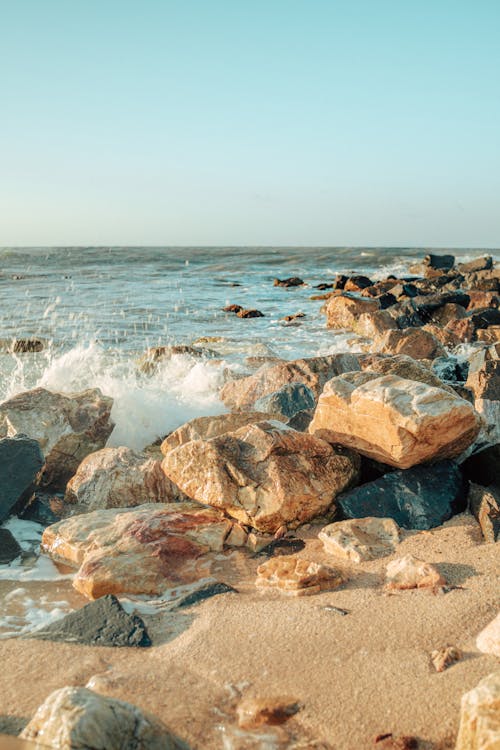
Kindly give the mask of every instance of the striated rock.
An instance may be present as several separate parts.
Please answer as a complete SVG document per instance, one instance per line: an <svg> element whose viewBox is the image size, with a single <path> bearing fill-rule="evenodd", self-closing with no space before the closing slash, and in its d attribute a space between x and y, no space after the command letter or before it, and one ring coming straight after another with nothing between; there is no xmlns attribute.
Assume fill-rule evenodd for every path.
<svg viewBox="0 0 500 750"><path fill-rule="evenodd" d="M12 512L21 511L27 503L32 495L37 477L44 464L44 459L37 441L24 435L20 434L0 440L0 523L7 519Z"/></svg>
<svg viewBox="0 0 500 750"><path fill-rule="evenodd" d="M471 511L478 521L484 538L486 542L493 542L500 541L500 490L493 487L488 488L475 484L471 484L469 494L469 505ZM499 472L499 466L497 463L497 478L500 479Z"/></svg>
<svg viewBox="0 0 500 750"><path fill-rule="evenodd" d="M283 723L300 710L300 704L292 698L288 697L246 697L241 700L237 707L237 713L239 726L244 729L252 729L257 728L263 725L277 725Z"/></svg>
<svg viewBox="0 0 500 750"><path fill-rule="evenodd" d="M223 415L196 418L188 422L181 426L165 438L161 445L161 452L165 455L171 450L192 440L208 439L222 435L226 433L235 431L241 427L270 419L270 414L265 412L253 411L249 412L222 414ZM273 415L273 418L279 419L278 415Z"/></svg>
<svg viewBox="0 0 500 750"><path fill-rule="evenodd" d="M467 484L458 466L453 461L444 461L431 465L418 466L402 471L395 471L340 495L337 499L336 504L341 515L347 518L364 518L370 516L394 519L399 526L408 529L428 529L438 526L455 514L464 510L466 506Z"/></svg>
<svg viewBox="0 0 500 750"><path fill-rule="evenodd" d="M42 477L42 484L57 488L64 488L66 483L76 471L80 463L88 454L103 448L114 427L110 415L113 399L102 395L100 389L90 389L80 393L70 394L53 393L41 387L30 391L24 392L0 404L0 437L12 437L17 434L24 433L37 440L45 457L45 466Z"/></svg>
<svg viewBox="0 0 500 750"><path fill-rule="evenodd" d="M109 594L160 594L169 586L196 580L196 572L190 563L204 552L222 550L224 542L231 530L232 523L218 511L192 503L174 503L170 504L148 504L132 509L107 509L71 517L46 528L42 538L42 550L56 559L79 569L72 585L87 597L94 599Z"/></svg>
<svg viewBox="0 0 500 750"><path fill-rule="evenodd" d="M325 551L334 555L346 558L356 563L381 557L391 554L398 544L400 535L399 528L393 519L387 518L366 517L361 519L343 521L327 525L320 532L318 537L323 543Z"/></svg>
<svg viewBox="0 0 500 750"><path fill-rule="evenodd" d="M166 477L161 468L161 461L126 447L104 448L87 456L82 462L73 478L68 483L65 496L66 502L79 504L89 510L136 506L148 503L164 503L173 502L184 497L180 490Z"/></svg>
<svg viewBox="0 0 500 750"><path fill-rule="evenodd" d="M459 649L453 646L448 646L435 650L431 652L431 660L437 672L443 672L450 666L461 659L463 655Z"/></svg>
<svg viewBox="0 0 500 750"><path fill-rule="evenodd" d="M344 294L331 297L327 302L325 308L327 319L327 327L331 328L340 329L355 330L359 318L362 314L373 313L380 310L380 304L378 300L366 297L359 298Z"/></svg>
<svg viewBox="0 0 500 750"><path fill-rule="evenodd" d="M495 618L481 631L476 640L477 647L481 652L491 654L500 658L500 611Z"/></svg>
<svg viewBox="0 0 500 750"><path fill-rule="evenodd" d="M261 531L274 532L283 525L297 526L326 511L332 504L337 494L348 486L357 478L359 470L359 458L351 452L332 447L328 442L294 430L279 422L268 421L246 426L234 432L207 440L191 441L167 453L162 464L163 471L190 497L204 504L219 508L232 517Z"/></svg>
<svg viewBox="0 0 500 750"><path fill-rule="evenodd" d="M457 456L471 444L479 430L479 420L471 404L446 390L392 375L381 376L367 371L359 373L354 372L334 378L327 383L321 395L309 430L312 434L325 432L331 442L351 447L362 454L398 468L407 468L426 461Z"/></svg>
<svg viewBox="0 0 500 750"><path fill-rule="evenodd" d="M401 558L392 561L387 565L386 574L386 589L393 589L404 590L418 588L437 588L446 585L446 581L435 567L408 554Z"/></svg>
<svg viewBox="0 0 500 750"><path fill-rule="evenodd" d="M422 328L406 328L402 330L388 330L378 341L378 346L381 352L391 354L405 354L410 356L414 359L433 359L446 353L443 346L432 333Z"/></svg>
<svg viewBox="0 0 500 750"><path fill-rule="evenodd" d="M274 557L258 567L257 574L256 586L275 588L286 594L293 596L302 596L315 594L325 590L330 590L344 583L344 579L339 572L331 568L309 560L287 557Z"/></svg>
<svg viewBox="0 0 500 750"><path fill-rule="evenodd" d="M462 696L461 707L460 723L455 750L497 750L500 746L500 672L495 672L482 679L475 688L466 693Z"/></svg>
<svg viewBox="0 0 500 750"><path fill-rule="evenodd" d="M51 693L46 700L37 710L34 716L20 735L21 739L41 742L45 746L59 750L88 749L123 750L127 748L139 750L188 750L185 744L176 739L159 719L126 702L97 694L85 688L65 687Z"/></svg>
<svg viewBox="0 0 500 750"><path fill-rule="evenodd" d="M15 559L20 556L22 551L20 546L12 534L8 529L0 527L0 564L2 565L11 563Z"/></svg>
<svg viewBox="0 0 500 750"><path fill-rule="evenodd" d="M255 402L255 408L261 412L265 412L269 415L279 414L286 418L291 418L299 412L314 409L316 402L315 396L311 389L302 383L291 383L283 386L278 390L264 396L259 399Z"/></svg>

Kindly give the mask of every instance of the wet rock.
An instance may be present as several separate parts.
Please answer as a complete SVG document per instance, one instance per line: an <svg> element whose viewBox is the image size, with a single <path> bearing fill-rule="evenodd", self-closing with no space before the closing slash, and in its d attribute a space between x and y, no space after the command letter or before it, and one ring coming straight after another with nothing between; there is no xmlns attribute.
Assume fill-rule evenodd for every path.
<svg viewBox="0 0 500 750"><path fill-rule="evenodd" d="M322 291L333 288L333 283L321 283L319 284L314 286L314 288L319 290Z"/></svg>
<svg viewBox="0 0 500 750"><path fill-rule="evenodd" d="M322 591L334 589L345 582L340 573L329 567L308 560L286 557L274 557L258 567L257 572L256 586L260 587L275 588L288 595L295 596L313 595Z"/></svg>
<svg viewBox="0 0 500 750"><path fill-rule="evenodd" d="M237 313L244 309L241 305L235 304L231 304L223 308L223 312L233 313Z"/></svg>
<svg viewBox="0 0 500 750"><path fill-rule="evenodd" d="M386 474L380 478L342 494L337 499L336 504L341 515L346 518L364 518L368 516L394 519L399 526L408 529L429 529L440 525L455 514L466 509L467 483L464 479L458 466L453 461L443 461L435 464L414 467L403 471L396 471Z"/></svg>
<svg viewBox="0 0 500 750"><path fill-rule="evenodd" d="M431 652L431 660L434 667L437 672L443 672L450 666L461 659L463 655L459 649L453 646L448 645L448 646L435 650Z"/></svg>
<svg viewBox="0 0 500 750"><path fill-rule="evenodd" d="M258 530L273 533L284 524L298 525L327 510L332 504L337 494L357 478L359 470L359 458L351 452L335 448L327 442L287 427L283 423L270 421L253 424L211 439L191 441L167 453L162 464L163 471L190 497L204 504L218 508L237 520Z"/></svg>
<svg viewBox="0 0 500 750"><path fill-rule="evenodd" d="M469 363L467 361L463 361L454 356L449 356L445 357L439 357L434 360L432 364L432 369L442 381L453 383L464 383L467 379L469 367Z"/></svg>
<svg viewBox="0 0 500 750"><path fill-rule="evenodd" d="M495 344L500 342L500 326L491 326L485 329L481 329L477 330L476 335L477 341L483 342L486 344Z"/></svg>
<svg viewBox="0 0 500 750"><path fill-rule="evenodd" d="M453 268L455 261L455 256L448 254L439 255L433 254L429 254L424 257L423 263L424 265L434 269L437 269L447 271Z"/></svg>
<svg viewBox="0 0 500 750"><path fill-rule="evenodd" d="M203 356L214 355L210 350L197 348L190 345L167 345L165 346L157 346L149 348L139 359L137 364L140 371L146 374L151 374L155 373L161 363L169 361L172 357L181 355L199 358Z"/></svg>
<svg viewBox="0 0 500 750"><path fill-rule="evenodd" d="M275 278L272 286L287 287L295 287L304 285L304 281L298 277L290 277L282 280Z"/></svg>
<svg viewBox="0 0 500 750"><path fill-rule="evenodd" d="M341 290L343 289L348 278L346 275L341 274L337 274L334 281L333 288L336 290Z"/></svg>
<svg viewBox="0 0 500 750"><path fill-rule="evenodd" d="M356 275L348 277L344 285L344 289L347 293L348 291L355 292L360 291L368 287L373 286L373 282L367 277L362 275Z"/></svg>
<svg viewBox="0 0 500 750"><path fill-rule="evenodd" d="M36 493L30 501L18 515L18 517L24 520L33 521L45 527L58 521L64 515L65 507L64 501L58 497L50 498L40 493Z"/></svg>
<svg viewBox="0 0 500 750"><path fill-rule="evenodd" d="M500 658L500 611L497 616L481 631L476 640L476 647L483 653L491 654Z"/></svg>
<svg viewBox="0 0 500 750"><path fill-rule="evenodd" d="M301 411L312 409L316 406L315 396L311 389L302 383L291 383L283 386L278 390L264 396L259 399L255 402L255 408L259 411L269 414L280 414L287 418L291 418L296 414Z"/></svg>
<svg viewBox="0 0 500 750"><path fill-rule="evenodd" d="M67 485L65 497L65 502L77 504L88 510L137 506L146 503L167 503L186 498L182 492L166 477L161 468L161 462L144 453L136 452L126 446L116 448L104 448L87 456L79 466L77 472Z"/></svg>
<svg viewBox="0 0 500 750"><path fill-rule="evenodd" d="M33 718L20 735L21 739L43 742L43 746L60 749L81 748L102 748L108 750L122 750L126 748L137 748L137 750L188 750L185 744L177 740L157 718L126 702L96 694L88 689L79 687L66 687L53 692L37 710Z"/></svg>
<svg viewBox="0 0 500 750"><path fill-rule="evenodd" d="M353 297L346 294L332 297L326 302L325 311L327 319L327 327L337 329L355 330L359 317L363 314L373 313L380 310L380 304L377 299Z"/></svg>
<svg viewBox="0 0 500 750"><path fill-rule="evenodd" d="M444 347L433 334L422 328L408 328L401 330L389 330L382 336L378 339L378 347L381 352L395 355L399 354L408 355L417 360L424 359L432 359L446 354Z"/></svg>
<svg viewBox="0 0 500 750"><path fill-rule="evenodd" d="M209 598L226 593L239 593L236 589L229 585L222 582L216 582L204 586L191 593L184 596L179 599L176 604L177 608L182 608L194 605Z"/></svg>
<svg viewBox="0 0 500 750"><path fill-rule="evenodd" d="M33 493L35 482L44 464L44 459L37 441L24 435L20 434L12 437L6 437L0 440L0 523L7 519L13 512L21 512Z"/></svg>
<svg viewBox="0 0 500 750"><path fill-rule="evenodd" d="M79 393L69 394L53 393L42 388L38 388L24 392L0 404L0 437L4 437L24 433L37 440L45 457L45 466L41 480L43 485L63 489L85 456L104 447L114 427L110 417L113 400L103 395L99 389L90 389Z"/></svg>
<svg viewBox="0 0 500 750"><path fill-rule="evenodd" d="M61 619L31 633L25 637L32 639L71 643L93 646L120 647L147 647L152 645L145 625L140 617L126 613L117 598L112 595L106 595L65 616Z"/></svg>
<svg viewBox="0 0 500 750"><path fill-rule="evenodd" d="M336 556L346 558L356 563L381 557L391 554L395 549L399 541L400 534L398 526L392 518L384 518L369 517L338 522L327 525L320 532L318 537L323 543L325 551Z"/></svg>
<svg viewBox="0 0 500 750"><path fill-rule="evenodd" d="M264 314L260 311L256 309L243 309L236 313L237 317L246 319L249 318L257 318L264 317Z"/></svg>
<svg viewBox="0 0 500 750"><path fill-rule="evenodd" d="M493 261L492 256L482 256L484 257L477 258L471 261L458 264L458 268L461 273L472 273L493 268Z"/></svg>
<svg viewBox="0 0 500 750"><path fill-rule="evenodd" d="M366 371L359 373L353 372L332 379L326 384L318 402L314 417L309 427L309 433L323 435L323 430L331 442L350 447L362 454L381 462L401 468L407 468L426 461L458 456L471 444L479 431L479 420L471 404L458 396L445 390L393 375L379 375Z"/></svg>
<svg viewBox="0 0 500 750"><path fill-rule="evenodd" d="M300 704L295 700L289 697L260 697L256 698L246 697L241 700L237 707L237 713L239 726L244 729L252 729L260 727L263 725L278 725L285 722L300 710Z"/></svg>
<svg viewBox="0 0 500 750"><path fill-rule="evenodd" d="M401 558L392 561L387 565L386 574L386 588L389 589L405 590L417 588L429 588L434 589L446 585L446 581L435 567L408 554Z"/></svg>
<svg viewBox="0 0 500 750"><path fill-rule="evenodd" d="M300 312L293 314L284 316L281 320L286 323L292 323L299 319L304 318L305 314L301 312Z"/></svg>
<svg viewBox="0 0 500 750"><path fill-rule="evenodd" d="M43 351L48 343L45 340L37 338L14 338L12 339L0 339L0 349L14 354L35 353Z"/></svg>
<svg viewBox="0 0 500 750"><path fill-rule="evenodd" d="M460 723L455 750L496 750L500 745L500 671L491 674L480 681L476 687L462 696L461 706Z"/></svg>
<svg viewBox="0 0 500 750"><path fill-rule="evenodd" d="M17 541L9 530L5 528L0 528L0 565L8 564L20 556L22 551L20 546Z"/></svg>
<svg viewBox="0 0 500 750"><path fill-rule="evenodd" d="M233 524L219 512L193 503L173 503L169 504L148 504L132 509L112 509L95 511L65 519L45 529L42 539L42 550L55 559L79 568L72 585L88 598L96 599L107 594L160 594L169 586L193 582L198 576L191 562L207 551L221 551Z"/></svg>
<svg viewBox="0 0 500 750"><path fill-rule="evenodd" d="M478 521L484 538L486 542L493 542L500 541L500 490L493 487L489 488L476 484L471 484L469 494L469 506L471 511ZM497 475L499 472L499 466L497 463ZM500 480L500 476L496 477Z"/></svg>

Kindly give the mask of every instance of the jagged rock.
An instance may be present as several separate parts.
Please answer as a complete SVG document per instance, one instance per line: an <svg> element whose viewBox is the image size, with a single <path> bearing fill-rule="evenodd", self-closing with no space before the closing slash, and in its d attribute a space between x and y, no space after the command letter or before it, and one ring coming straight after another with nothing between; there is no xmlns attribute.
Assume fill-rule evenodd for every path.
<svg viewBox="0 0 500 750"><path fill-rule="evenodd" d="M239 726L244 729L250 729L257 728L263 725L277 725L283 723L300 710L300 704L292 698L288 697L246 697L241 700L237 707L237 713Z"/></svg>
<svg viewBox="0 0 500 750"><path fill-rule="evenodd" d="M327 525L320 532L318 537L323 543L325 551L336 556L346 558L356 563L381 557L392 553L398 544L400 534L398 525L390 518L367 517L359 519L343 521Z"/></svg>
<svg viewBox="0 0 500 750"><path fill-rule="evenodd" d="M408 554L401 558L399 558L388 563L386 571L386 589L392 589L405 590L417 588L430 588L434 589L446 585L446 581L435 567Z"/></svg>
<svg viewBox="0 0 500 750"><path fill-rule="evenodd" d="M355 330L359 318L362 314L373 313L381 309L378 299L353 297L346 294L341 295L331 297L327 302L325 308L327 319L327 327L331 328L340 329Z"/></svg>
<svg viewBox="0 0 500 750"><path fill-rule="evenodd" d="M287 557L274 557L258 567L257 572L256 586L275 588L286 594L293 596L302 596L315 594L325 590L332 590L346 581L339 572L331 568L309 560Z"/></svg>
<svg viewBox="0 0 500 750"><path fill-rule="evenodd" d="M481 631L476 640L477 647L481 652L493 655L500 658L500 611L495 618Z"/></svg>
<svg viewBox="0 0 500 750"><path fill-rule="evenodd" d="M246 426L234 432L207 440L191 441L167 453L162 464L163 470L188 496L204 504L218 508L239 521L261 531L274 532L283 525L296 526L327 510L332 504L337 494L357 478L359 470L359 458L351 452L335 448L327 442L287 427L283 423L269 421Z"/></svg>
<svg viewBox="0 0 500 750"><path fill-rule="evenodd" d="M89 510L124 507L131 507L153 502L164 503L173 502L180 499L185 499L183 494L163 473L160 461L126 447L105 448L89 455L83 460L74 476L68 483L65 496L65 502L75 503Z"/></svg>
<svg viewBox="0 0 500 750"><path fill-rule="evenodd" d="M45 466L42 477L42 484L63 489L66 483L76 471L80 463L88 454L103 448L113 429L110 413L113 400L103 395L99 389L90 389L80 393L68 394L53 393L40 387L30 391L24 392L0 404L0 437L12 436L23 433L37 440L45 457Z"/></svg>
<svg viewBox="0 0 500 750"><path fill-rule="evenodd" d="M29 500L33 492L36 479L44 464L44 459L37 441L24 435L21 434L0 439L0 523L7 519L12 512L22 510Z"/></svg>
<svg viewBox="0 0 500 750"><path fill-rule="evenodd" d="M42 628L29 633L26 637L32 639L71 643L94 646L119 647L146 647L151 646L151 641L144 623L139 616L126 613L117 598L112 595L107 595L94 601L56 621Z"/></svg>
<svg viewBox="0 0 500 750"><path fill-rule="evenodd" d="M431 652L431 660L436 671L441 672L445 671L450 666L461 659L463 655L459 649L453 646L448 646L437 649Z"/></svg>
<svg viewBox="0 0 500 750"><path fill-rule="evenodd" d="M472 321L468 318L460 319L460 320L455 319L448 322L443 330L457 338L455 339L456 343L447 344L445 345L455 346L459 343L469 343L474 340L476 333L475 327Z"/></svg>
<svg viewBox="0 0 500 750"><path fill-rule="evenodd" d="M41 742L45 746L59 750L88 749L123 750L127 748L141 750L188 750L187 746L176 739L159 719L126 702L97 694L85 688L77 687L65 687L53 692L37 710L34 716L20 735L21 739Z"/></svg>
<svg viewBox="0 0 500 750"><path fill-rule="evenodd" d="M265 412L269 415L280 414L289 419L299 412L314 408L316 404L316 399L312 390L302 383L291 383L283 386L278 390L264 396L259 399L255 402L255 407L258 411Z"/></svg>
<svg viewBox="0 0 500 750"><path fill-rule="evenodd" d="M370 516L381 518L393 518L402 528L423 530L438 526L458 512L465 510L467 493L467 483L464 479L458 466L453 461L444 461L431 465L418 466L407 470L388 473L380 478L342 494L335 501L341 515L346 518L364 518Z"/></svg>
<svg viewBox="0 0 500 750"><path fill-rule="evenodd" d="M484 487L477 484L471 484L469 494L469 506L471 511L478 521L485 541L492 542L500 541L500 490L493 487L489 488ZM497 475L499 468L497 464Z"/></svg>
<svg viewBox="0 0 500 750"><path fill-rule="evenodd" d="M406 354L417 360L424 359L432 359L446 354L445 350L443 346L432 333L422 328L406 328L402 330L390 330L378 339L378 347L381 352L391 354Z"/></svg>
<svg viewBox="0 0 500 750"><path fill-rule="evenodd" d="M165 438L161 445L161 451L164 456L171 450L192 440L208 439L232 432L244 426L271 419L271 414L264 412L252 411L250 412L237 412L215 416L203 417L196 418L188 422L181 426ZM273 419L279 419L278 415L273 415Z"/></svg>
<svg viewBox="0 0 500 750"><path fill-rule="evenodd" d="M455 750L497 750L500 746L500 672L495 672L482 679L476 687L462 696L461 707L460 723Z"/></svg>
<svg viewBox="0 0 500 750"><path fill-rule="evenodd" d="M9 530L5 528L0 528L0 565L8 564L21 555L21 548L17 541Z"/></svg>
<svg viewBox="0 0 500 750"><path fill-rule="evenodd" d="M351 447L360 453L386 464L402 468L407 468L426 461L457 456L471 444L479 431L479 420L471 404L449 391L392 375L379 376L369 371L348 373L328 381L319 399L314 417L309 427L309 432L321 436L324 430L331 442Z"/></svg>
<svg viewBox="0 0 500 750"><path fill-rule="evenodd" d="M173 503L169 504L148 504L132 509L112 509L95 511L65 519L44 530L41 549L55 559L79 568L73 582L75 588L89 598L95 599L108 594L160 594L170 585L189 583L198 578L191 562L207 551L221 551L233 524L219 512L193 503Z"/></svg>
<svg viewBox="0 0 500 750"><path fill-rule="evenodd" d="M373 354L360 359L360 365L363 370L369 370L383 375L388 374L394 375L408 380L412 380L426 384L433 387L442 388L450 393L454 393L453 389L442 382L441 378L420 361L415 360L406 355L387 355Z"/></svg>
<svg viewBox="0 0 500 750"><path fill-rule="evenodd" d="M458 264L458 268L461 273L472 273L493 268L493 261L492 256L482 256L484 257L477 258L471 261Z"/></svg>
<svg viewBox="0 0 500 750"><path fill-rule="evenodd" d="M194 605L209 598L226 593L238 593L236 589L229 585L222 582L217 582L215 583L208 584L180 598L176 603L177 608L182 608Z"/></svg>

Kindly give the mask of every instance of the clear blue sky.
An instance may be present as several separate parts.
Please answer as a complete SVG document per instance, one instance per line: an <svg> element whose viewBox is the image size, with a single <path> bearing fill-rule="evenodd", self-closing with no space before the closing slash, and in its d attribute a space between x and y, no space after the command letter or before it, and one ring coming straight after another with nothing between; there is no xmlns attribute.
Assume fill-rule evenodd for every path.
<svg viewBox="0 0 500 750"><path fill-rule="evenodd" d="M0 245L103 244L224 244L500 246L500 0L51 0L0 0Z"/></svg>

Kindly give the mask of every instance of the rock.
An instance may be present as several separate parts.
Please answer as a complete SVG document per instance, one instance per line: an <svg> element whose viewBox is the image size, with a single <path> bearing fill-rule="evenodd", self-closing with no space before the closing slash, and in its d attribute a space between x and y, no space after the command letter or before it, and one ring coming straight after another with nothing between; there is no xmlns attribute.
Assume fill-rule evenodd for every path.
<svg viewBox="0 0 500 750"><path fill-rule="evenodd" d="M353 329L358 335L373 338L381 337L386 331L397 329L398 325L390 313L385 310L381 309L368 313L362 313L357 320L352 326Z"/></svg>
<svg viewBox="0 0 500 750"><path fill-rule="evenodd" d="M18 515L18 517L24 520L33 521L45 527L54 523L61 519L66 513L67 507L62 499L58 497L49 497L44 493L36 492L30 501Z"/></svg>
<svg viewBox="0 0 500 750"><path fill-rule="evenodd" d="M293 417L288 420L288 426L298 431L303 432L307 432L308 428L313 417L314 411L311 409L297 412Z"/></svg>
<svg viewBox="0 0 500 750"><path fill-rule="evenodd" d="M72 582L75 588L89 598L95 599L108 594L161 594L168 586L193 582L198 577L192 565L193 560L208 551L221 551L233 524L213 508L205 508L195 503L173 503L169 504L148 504L132 509L112 509L95 511L65 519L45 529L42 539L42 550L57 560L80 569Z"/></svg>
<svg viewBox="0 0 500 750"><path fill-rule="evenodd" d="M264 315L261 311L254 309L241 309L236 313L237 317L242 318L255 318L264 317Z"/></svg>
<svg viewBox="0 0 500 750"><path fill-rule="evenodd" d="M209 598L226 593L238 593L235 588L222 582L215 582L217 583L208 584L200 588L195 591L184 596L179 599L176 604L177 608L182 608L194 605Z"/></svg>
<svg viewBox="0 0 500 750"><path fill-rule="evenodd" d="M458 456L471 444L479 431L479 420L471 404L458 396L447 391L393 375L381 376L367 371L360 373L350 373L334 378L326 383L308 431L313 434L326 432L329 441L350 447L362 454L381 462L400 468L407 468L426 461Z"/></svg>
<svg viewBox="0 0 500 750"><path fill-rule="evenodd" d="M373 282L367 277L362 275L356 275L348 277L344 285L344 290L347 292L351 291L357 292L369 287L373 286Z"/></svg>
<svg viewBox="0 0 500 750"><path fill-rule="evenodd" d="M489 488L484 487L477 484L471 484L469 494L469 506L471 511L478 521L484 538L486 542L493 542L500 541L500 490L493 487ZM498 473L498 464L497 466L497 475Z"/></svg>
<svg viewBox="0 0 500 750"><path fill-rule="evenodd" d="M417 750L419 746L419 740L415 737L403 735L401 736L396 736L391 733L384 733L379 735L375 738L374 742L377 747L377 750Z"/></svg>
<svg viewBox="0 0 500 750"><path fill-rule="evenodd" d="M20 556L22 551L20 546L12 534L8 529L0 527L0 565L8 564Z"/></svg>
<svg viewBox="0 0 500 750"><path fill-rule="evenodd" d="M304 285L304 281L298 277L290 277L282 280L275 278L272 286L289 287L295 287Z"/></svg>
<svg viewBox="0 0 500 750"><path fill-rule="evenodd" d="M256 586L275 588L288 595L295 596L301 596L310 595L333 589L345 582L340 573L327 566L307 560L288 557L274 557L258 567L257 572Z"/></svg>
<svg viewBox="0 0 500 750"><path fill-rule="evenodd" d="M467 483L458 467L453 461L443 461L435 464L420 466L405 470L388 473L380 478L340 495L336 502L339 512L345 518L364 518L370 516L394 519L399 526L408 529L429 529L440 525L457 513L466 509Z"/></svg>
<svg viewBox="0 0 500 750"><path fill-rule="evenodd" d="M311 389L317 399L325 383L331 378L344 372L359 370L358 358L354 355L347 353L302 359L265 366L250 376L231 381L225 384L220 393L220 398L228 408L237 411L249 411L254 410L255 401L278 390L283 386L292 383L302 383Z"/></svg>
<svg viewBox="0 0 500 750"><path fill-rule="evenodd" d="M472 321L468 318L458 320L454 319L446 324L444 331L453 334L460 343L471 343L474 339L476 330ZM458 344L452 344L453 346Z"/></svg>
<svg viewBox="0 0 500 750"><path fill-rule="evenodd" d="M38 388L24 392L0 404L0 437L11 437L22 432L37 440L45 456L45 466L42 477L42 484L56 488L64 488L67 482L76 471L80 463L88 454L103 448L114 427L110 419L110 413L113 400L103 395L99 389L90 389L80 393L68 394L53 393L42 388Z"/></svg>
<svg viewBox="0 0 500 750"><path fill-rule="evenodd" d="M446 581L435 567L408 554L401 558L399 558L388 563L386 571L386 588L390 590L394 589L401 590L405 590L417 588L430 588L435 589L446 585Z"/></svg>
<svg viewBox="0 0 500 750"><path fill-rule="evenodd" d="M394 375L398 377L423 383L433 387L441 388L451 393L455 392L443 382L440 377L431 370L420 361L415 360L406 355L386 355L374 354L363 358L360 362L361 370L369 370L383 375L388 374Z"/></svg>
<svg viewBox="0 0 500 750"><path fill-rule="evenodd" d="M325 308L327 319L327 327L331 328L340 329L355 330L359 318L362 314L373 313L380 310L380 304L377 299L367 298L357 298L344 293L343 295L331 297L327 302Z"/></svg>
<svg viewBox="0 0 500 750"><path fill-rule="evenodd" d="M334 281L333 288L336 290L341 290L343 289L348 278L346 275L341 274L337 274Z"/></svg>
<svg viewBox="0 0 500 750"><path fill-rule="evenodd" d="M497 750L500 746L500 671L491 674L480 681L476 687L462 696L461 707L460 723L455 750Z"/></svg>
<svg viewBox="0 0 500 750"><path fill-rule="evenodd" d="M65 616L61 619L33 632L24 637L32 639L71 643L92 646L121 647L147 647L152 645L145 624L139 616L127 614L116 597L112 595L106 595Z"/></svg>
<svg viewBox="0 0 500 750"><path fill-rule="evenodd" d="M496 484L500 489L499 465L500 467L500 444L497 444L472 455L462 464L462 469L466 477L471 481L486 486Z"/></svg>
<svg viewBox="0 0 500 750"><path fill-rule="evenodd" d="M15 338L11 339L0 339L0 349L14 354L35 353L42 352L45 348L47 343L45 340L37 338Z"/></svg>
<svg viewBox="0 0 500 750"><path fill-rule="evenodd" d="M391 354L406 354L417 360L426 359L432 359L446 354L445 350L443 346L432 333L422 328L406 328L402 330L389 330L378 339L378 347L381 352Z"/></svg>
<svg viewBox="0 0 500 750"><path fill-rule="evenodd" d="M484 343L489 344L495 344L500 342L500 326L491 326L485 329L481 329L477 330L476 335L477 340Z"/></svg>
<svg viewBox="0 0 500 750"><path fill-rule="evenodd" d="M448 646L435 650L431 652L431 660L437 672L442 672L454 663L462 658L463 654L458 648L448 645Z"/></svg>
<svg viewBox="0 0 500 750"><path fill-rule="evenodd" d="M221 509L231 517L260 531L273 533L284 524L294 527L326 511L332 504L337 494L351 484L359 474L359 458L348 451L332 447L329 443L307 434L298 432L279 422L268 421L250 425L212 439L191 441L167 453L162 464L163 471L190 497L204 504Z"/></svg>
<svg viewBox="0 0 500 750"><path fill-rule="evenodd" d="M447 271L453 268L455 262L455 258L452 254L437 255L433 254L429 254L424 257L423 263L424 265L434 269L437 269Z"/></svg>
<svg viewBox="0 0 500 750"><path fill-rule="evenodd" d="M237 313L244 309L241 305L235 304L231 304L223 308L223 312L236 313Z"/></svg>
<svg viewBox="0 0 500 750"><path fill-rule="evenodd" d="M277 725L283 723L300 710L300 703L289 697L266 697L252 698L248 697L242 699L237 706L237 713L239 726L244 729L252 729L257 728L263 725Z"/></svg>
<svg viewBox="0 0 500 750"><path fill-rule="evenodd" d="M476 329L484 329L492 326L496 326L500 325L500 310L496 308L488 307L486 308L476 309L469 313L468 317Z"/></svg>
<svg viewBox="0 0 500 750"><path fill-rule="evenodd" d="M255 556L265 556L270 557L274 556L295 554L305 548L305 542L301 539L294 537L282 537L284 538L272 539L269 543L269 539L267 539L267 543L260 549L256 552Z"/></svg>
<svg viewBox="0 0 500 750"><path fill-rule="evenodd" d="M466 361L462 361L454 356L450 356L446 357L439 357L434 360L432 364L432 369L442 381L453 383L464 383L467 379L469 367L469 363Z"/></svg>
<svg viewBox="0 0 500 750"><path fill-rule="evenodd" d="M141 750L187 750L186 745L178 741L158 719L123 701L99 695L85 688L77 687L65 687L51 693L46 700L37 710L34 716L20 735L22 739L42 742L44 746L61 750L84 749L123 750L127 748Z"/></svg>
<svg viewBox="0 0 500 750"><path fill-rule="evenodd" d="M467 309L468 311L472 310L485 308L489 307L496 308L500 307L500 298L497 292L475 290L471 290L468 292L469 296L469 304Z"/></svg>
<svg viewBox="0 0 500 750"><path fill-rule="evenodd" d="M316 399L312 390L302 383L291 383L283 386L278 390L264 396L259 399L255 402L255 408L259 411L269 414L280 414L289 419L299 412L306 410L313 409L316 404Z"/></svg>
<svg viewBox="0 0 500 750"><path fill-rule="evenodd" d="M305 317L305 313L301 312L284 316L281 320L286 323L291 323L297 320Z"/></svg>
<svg viewBox="0 0 500 750"><path fill-rule="evenodd" d="M485 361L481 369L470 371L465 385L474 392L474 407L484 420L485 426L485 439L491 444L495 444L500 443L500 360L495 360Z"/></svg>
<svg viewBox="0 0 500 750"><path fill-rule="evenodd" d="M467 314L463 306L456 303L446 303L430 315L431 322L439 326L444 326L452 320L459 320L465 318Z"/></svg>
<svg viewBox="0 0 500 750"><path fill-rule="evenodd" d="M343 557L357 563L391 554L395 549L399 541L399 527L392 518L384 518L369 517L361 519L343 521L326 525L320 532L318 537L323 543L325 551L336 556Z"/></svg>
<svg viewBox="0 0 500 750"><path fill-rule="evenodd" d="M44 459L37 441L21 434L17 435L0 439L0 523L7 519L13 512L21 511L27 503L33 492L36 479L44 464Z"/></svg>
<svg viewBox="0 0 500 750"><path fill-rule="evenodd" d="M481 631L476 640L476 645L479 650L484 653L491 654L497 657L500 657L500 611L495 618Z"/></svg>
<svg viewBox="0 0 500 750"><path fill-rule="evenodd" d="M85 457L73 478L69 481L66 489L65 502L75 503L90 511L108 508L131 507L149 503L164 503L173 502L184 497L180 490L166 477L161 468L161 462L144 453L136 452L126 446L116 448L104 448Z"/></svg>
<svg viewBox="0 0 500 750"><path fill-rule="evenodd" d="M492 256L482 256L484 257L477 258L471 261L458 264L458 268L461 273L473 273L479 271L493 268L493 261Z"/></svg>
<svg viewBox="0 0 500 750"><path fill-rule="evenodd" d="M190 345L167 345L165 346L157 346L149 348L139 359L137 364L140 371L146 374L152 374L156 372L159 365L172 359L172 357L183 355L198 358L210 355L214 357L215 353L208 349L202 349L194 347Z"/></svg>

